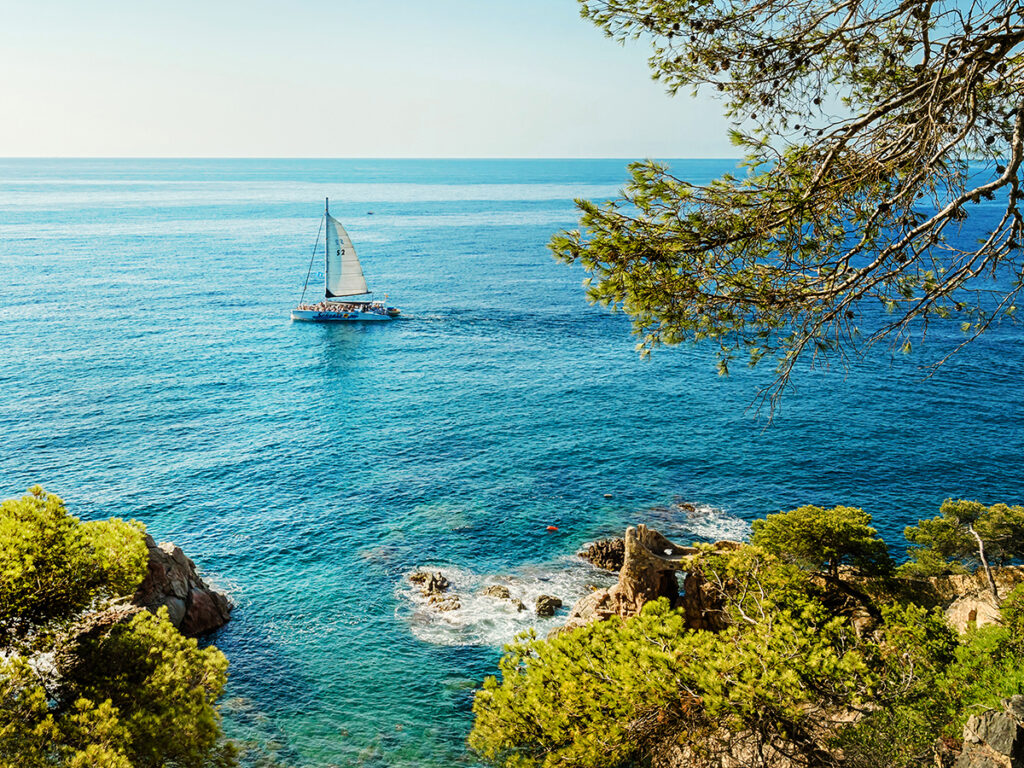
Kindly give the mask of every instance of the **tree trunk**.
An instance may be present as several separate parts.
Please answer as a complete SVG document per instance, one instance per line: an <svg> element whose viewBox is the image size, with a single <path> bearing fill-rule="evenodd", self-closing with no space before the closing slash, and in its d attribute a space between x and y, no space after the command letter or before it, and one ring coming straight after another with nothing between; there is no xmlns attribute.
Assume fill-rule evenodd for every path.
<svg viewBox="0 0 1024 768"><path fill-rule="evenodd" d="M997 607L1001 604L997 588L988 563L985 554L983 541L971 524L967 524L967 529L973 536L977 543L980 561Z"/></svg>

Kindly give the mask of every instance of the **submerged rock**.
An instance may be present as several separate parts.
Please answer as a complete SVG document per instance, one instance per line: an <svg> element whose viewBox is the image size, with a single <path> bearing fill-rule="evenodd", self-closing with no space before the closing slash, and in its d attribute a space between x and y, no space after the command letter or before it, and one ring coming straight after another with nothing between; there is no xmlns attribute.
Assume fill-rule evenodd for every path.
<svg viewBox="0 0 1024 768"><path fill-rule="evenodd" d="M537 615L543 617L553 616L558 608L562 607L563 603L559 598L547 595L541 595L536 598L535 605L535 610Z"/></svg>
<svg viewBox="0 0 1024 768"><path fill-rule="evenodd" d="M211 588L199 577L194 562L184 554L180 547L168 542L158 544L147 533L146 540L149 558L147 575L131 600L134 605L155 612L161 607L166 607L170 621L184 634L192 637L209 633L221 627L229 621L232 605L225 594Z"/></svg>

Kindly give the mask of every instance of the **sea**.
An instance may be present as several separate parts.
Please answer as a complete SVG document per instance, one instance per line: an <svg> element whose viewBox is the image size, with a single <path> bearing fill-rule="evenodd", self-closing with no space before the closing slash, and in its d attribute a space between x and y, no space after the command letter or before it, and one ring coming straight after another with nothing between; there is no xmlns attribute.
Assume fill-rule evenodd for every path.
<svg viewBox="0 0 1024 768"><path fill-rule="evenodd" d="M936 323L908 355L881 346L845 367L798 371L772 422L758 405L758 391L772 382L771 365L717 376L712 349L682 345L639 357L627 316L586 303L582 270L554 261L546 246L552 235L578 223L573 198L612 199L627 179L626 160L0 160L0 498L16 497L36 483L63 497L72 513L87 520L116 516L141 520L157 540L176 542L236 605L231 622L210 639L230 660L230 680L221 704L226 731L241 744L246 766L445 766L475 763L466 748L474 689L495 670L503 645L532 626L541 635L559 624L572 601L610 579L575 557L582 544L648 522L679 542L745 537L755 517L805 504L862 506L900 558L904 526L935 514L946 497L1024 504L1024 338L1020 325L1000 323L936 370L929 366L961 339L958 323ZM289 312L306 289L307 300L322 296L323 267L313 245L325 199L352 236L371 289L403 312L392 322L360 325L292 323ZM407 578L421 568L445 573L463 608L441 613L425 602ZM529 607L543 593L566 604L552 619L479 594L489 584L502 584ZM673 160L673 173L700 182L735 168L730 160ZM973 206L960 236L974 239L998 214L998 200Z"/></svg>

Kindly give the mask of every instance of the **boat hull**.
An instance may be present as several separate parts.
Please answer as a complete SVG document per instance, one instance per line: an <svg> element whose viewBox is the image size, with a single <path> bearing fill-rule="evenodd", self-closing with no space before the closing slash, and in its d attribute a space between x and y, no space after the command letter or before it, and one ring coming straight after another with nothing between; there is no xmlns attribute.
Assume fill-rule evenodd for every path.
<svg viewBox="0 0 1024 768"><path fill-rule="evenodd" d="M392 319L391 315L372 312L365 312L356 310L342 311L328 311L292 309L291 314L292 320L312 322L360 322L365 321L369 322L388 321Z"/></svg>

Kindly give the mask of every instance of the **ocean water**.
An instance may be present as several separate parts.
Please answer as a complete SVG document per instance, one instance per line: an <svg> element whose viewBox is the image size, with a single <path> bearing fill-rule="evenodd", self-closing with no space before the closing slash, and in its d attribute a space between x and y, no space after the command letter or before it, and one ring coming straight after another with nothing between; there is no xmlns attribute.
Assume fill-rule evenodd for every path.
<svg viewBox="0 0 1024 768"><path fill-rule="evenodd" d="M1024 503L1021 328L1000 325L932 375L922 368L958 337L941 325L909 356L879 352L847 371L801 372L771 428L749 407L771 372L742 370L720 379L708 350L676 347L639 360L626 318L586 304L579 271L554 262L545 249L552 232L575 225L573 197L612 197L626 176L625 161L2 160L0 181L0 493L10 498L39 482L86 520L114 515L142 520L158 540L175 540L238 605L233 621L213 638L232 663L224 706L226 729L248 747L248 759L297 766L444 766L464 761L473 689L495 666L502 644L532 624L543 632L558 623L479 596L484 585L500 582L528 601L545 592L570 602L607 578L573 558L581 543L647 521L679 539L743 536L752 517L806 503L862 505L899 553L902 529L952 496ZM301 294L323 201L326 196L356 242L371 287L404 310L394 323L360 326L293 324L287 314ZM443 570L463 599L463 610L440 615L420 601L406 577L421 566ZM699 181L728 170L728 161L675 161L676 173ZM993 216L995 202L973 208L964 236Z"/></svg>

